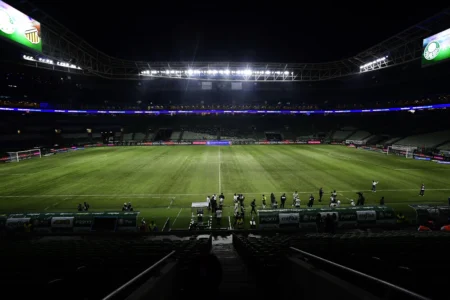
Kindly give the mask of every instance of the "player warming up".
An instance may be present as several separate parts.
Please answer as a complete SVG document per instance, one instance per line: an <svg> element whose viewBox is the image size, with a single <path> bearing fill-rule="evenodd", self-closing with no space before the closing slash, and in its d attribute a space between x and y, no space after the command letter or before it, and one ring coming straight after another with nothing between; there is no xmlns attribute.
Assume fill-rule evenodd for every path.
<svg viewBox="0 0 450 300"><path fill-rule="evenodd" d="M298 193L296 190L293 194L293 201L292 206L295 206L296 202L296 200L298 197Z"/></svg>
<svg viewBox="0 0 450 300"><path fill-rule="evenodd" d="M419 194L419 196L424 196L425 191L425 187L423 183L422 183Z"/></svg>
<svg viewBox="0 0 450 300"><path fill-rule="evenodd" d="M372 184L372 192L376 192L376 187L379 182L378 181L374 181L373 179Z"/></svg>

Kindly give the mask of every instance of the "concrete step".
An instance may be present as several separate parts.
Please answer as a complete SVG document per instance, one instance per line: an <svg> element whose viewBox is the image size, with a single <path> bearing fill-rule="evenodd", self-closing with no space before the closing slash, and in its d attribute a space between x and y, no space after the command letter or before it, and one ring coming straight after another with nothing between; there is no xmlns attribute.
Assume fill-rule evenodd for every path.
<svg viewBox="0 0 450 300"><path fill-rule="evenodd" d="M222 282L219 288L221 300L230 297L236 297L237 294L240 297L247 296L251 297L255 295L256 291L256 284L252 275L249 273L247 268L241 258L235 250L232 243L232 236L226 236L224 237L217 237L213 238L212 247L212 251L217 257L221 263L223 274Z"/></svg>

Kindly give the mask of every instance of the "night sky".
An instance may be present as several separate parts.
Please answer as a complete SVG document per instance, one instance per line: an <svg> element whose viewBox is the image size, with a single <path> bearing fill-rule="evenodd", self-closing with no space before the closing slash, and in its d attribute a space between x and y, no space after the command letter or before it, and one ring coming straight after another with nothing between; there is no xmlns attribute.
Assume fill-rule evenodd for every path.
<svg viewBox="0 0 450 300"><path fill-rule="evenodd" d="M322 1L296 1L286 2L276 1L251 3L226 1L211 1L207 2L193 1L148 1L66 1L34 0L37 6L97 48L111 55L128 59L154 61L237 61L264 62L322 62L336 60L354 55L429 17L445 8L445 3L419 6L411 4L404 6L391 1L359 2L360 5L328 4Z"/></svg>

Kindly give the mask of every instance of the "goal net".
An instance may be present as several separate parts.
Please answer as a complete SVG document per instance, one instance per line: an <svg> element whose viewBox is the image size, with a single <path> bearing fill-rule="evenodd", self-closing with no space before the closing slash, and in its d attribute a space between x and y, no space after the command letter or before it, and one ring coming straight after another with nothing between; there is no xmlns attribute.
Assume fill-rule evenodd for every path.
<svg viewBox="0 0 450 300"><path fill-rule="evenodd" d="M18 162L22 160L30 159L35 158L40 158L42 157L40 149L29 149L31 150L26 150L14 152L8 152L9 158L9 162Z"/></svg>
<svg viewBox="0 0 450 300"><path fill-rule="evenodd" d="M389 155L393 155L402 156L408 158L413 158L414 152L417 148L418 147L402 146L388 146L386 154Z"/></svg>

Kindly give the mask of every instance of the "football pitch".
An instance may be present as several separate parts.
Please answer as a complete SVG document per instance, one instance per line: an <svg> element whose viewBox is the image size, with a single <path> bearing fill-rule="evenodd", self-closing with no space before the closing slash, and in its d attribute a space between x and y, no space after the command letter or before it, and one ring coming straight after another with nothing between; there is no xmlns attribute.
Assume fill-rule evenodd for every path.
<svg viewBox="0 0 450 300"><path fill-rule="evenodd" d="M13 163L0 165L0 213L37 212L75 212L78 203L89 202L92 211L120 211L125 202L131 202L135 210L148 221L154 220L160 229L169 216L173 229L187 229L191 218L191 202L205 202L207 195L225 193L225 203L223 227L228 227L228 216L233 216L232 202L234 193L243 193L246 197L245 204L249 214L251 201L255 199L260 210L262 193L268 197L273 191L278 201L283 191L288 196L287 208L291 207L293 191L298 190L304 208L310 193L315 195L315 207L328 206L331 191L335 189L343 206L348 206L351 199L357 199L356 191L363 191L368 205L378 204L381 197L385 197L386 205L404 213L411 219L416 215L408 204L446 204L450 193L450 167L433 163L339 146L329 145L248 145L242 146L177 146L143 147L110 147L94 148ZM370 191L372 180L379 181L376 194ZM321 186L324 191L324 201L318 203L318 191ZM421 183L426 185L425 197L418 196Z"/></svg>

